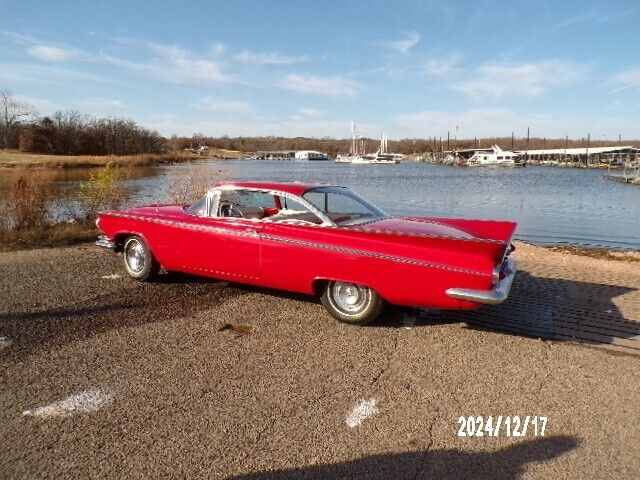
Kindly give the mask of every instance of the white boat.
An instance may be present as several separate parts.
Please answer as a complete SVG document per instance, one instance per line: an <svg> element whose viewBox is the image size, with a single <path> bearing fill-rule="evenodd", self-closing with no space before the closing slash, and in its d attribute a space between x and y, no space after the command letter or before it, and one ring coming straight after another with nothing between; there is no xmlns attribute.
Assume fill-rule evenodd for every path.
<svg viewBox="0 0 640 480"><path fill-rule="evenodd" d="M483 151L477 152L467 161L467 166L523 166L522 160L520 156L512 151L503 151L498 145L492 145L492 152Z"/></svg>
<svg viewBox="0 0 640 480"><path fill-rule="evenodd" d="M394 164L399 163L399 158L402 155L388 153L388 138L386 132L383 134L379 149L373 154L366 154L364 151L364 143L356 132L355 124L352 122L351 126L352 130L352 143L350 153L345 155L337 155L335 162L340 163L367 164Z"/></svg>

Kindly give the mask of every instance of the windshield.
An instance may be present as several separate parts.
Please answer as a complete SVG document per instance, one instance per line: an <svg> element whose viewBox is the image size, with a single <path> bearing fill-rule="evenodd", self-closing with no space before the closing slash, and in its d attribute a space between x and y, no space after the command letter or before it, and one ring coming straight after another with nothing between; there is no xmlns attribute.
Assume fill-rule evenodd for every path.
<svg viewBox="0 0 640 480"><path fill-rule="evenodd" d="M197 201L190 205L184 208L187 213L198 216L207 216L207 194Z"/></svg>
<svg viewBox="0 0 640 480"><path fill-rule="evenodd" d="M381 219L387 216L387 214L345 187L320 187L309 190L303 194L303 198L313 205L322 212L337 225L359 225Z"/></svg>

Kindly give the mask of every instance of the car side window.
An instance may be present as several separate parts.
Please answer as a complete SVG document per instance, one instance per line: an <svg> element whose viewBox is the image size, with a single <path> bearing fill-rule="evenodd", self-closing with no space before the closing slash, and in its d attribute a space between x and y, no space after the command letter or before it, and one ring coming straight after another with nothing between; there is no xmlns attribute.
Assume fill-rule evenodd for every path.
<svg viewBox="0 0 640 480"><path fill-rule="evenodd" d="M224 190L220 192L216 216L221 217L230 217L252 219L263 219L271 210L276 209L276 204L274 195L266 192L243 190Z"/></svg>
<svg viewBox="0 0 640 480"><path fill-rule="evenodd" d="M304 205L298 201L283 195L280 200L281 209L275 214L266 218L266 220L279 223L296 224L300 225L309 224L319 225L323 223L321 219Z"/></svg>

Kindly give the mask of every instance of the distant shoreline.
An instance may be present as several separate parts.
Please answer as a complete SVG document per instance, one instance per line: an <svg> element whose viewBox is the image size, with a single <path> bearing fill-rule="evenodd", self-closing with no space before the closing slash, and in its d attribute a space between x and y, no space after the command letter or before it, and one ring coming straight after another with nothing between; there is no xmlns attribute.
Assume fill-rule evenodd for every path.
<svg viewBox="0 0 640 480"><path fill-rule="evenodd" d="M103 167L109 163L122 167L139 167L168 164L210 159L217 160L244 158L251 153L233 151L217 150L210 151L205 155L180 151L154 154L150 153L120 156L114 155L98 156L80 155L76 156L68 155L54 155L25 153L13 150L7 151L0 150L0 169L39 168L88 168Z"/></svg>

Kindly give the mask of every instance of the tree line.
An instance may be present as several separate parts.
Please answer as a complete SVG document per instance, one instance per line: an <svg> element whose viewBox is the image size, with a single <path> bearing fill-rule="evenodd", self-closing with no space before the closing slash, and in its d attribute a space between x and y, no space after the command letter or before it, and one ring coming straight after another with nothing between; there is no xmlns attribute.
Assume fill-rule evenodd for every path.
<svg viewBox="0 0 640 480"><path fill-rule="evenodd" d="M100 118L96 119L70 111L68 112L57 112L51 117L45 117L38 121L21 127L18 137L18 148L24 152L42 153L68 155L121 155L145 153L160 153L166 149L166 140L158 133L139 126L135 121L129 119L113 118Z"/></svg>
<svg viewBox="0 0 640 480"><path fill-rule="evenodd" d="M115 118L96 118L73 111L58 111L51 116L39 117L33 106L17 99L6 90L0 90L0 131L3 148L18 149L22 152L67 155L123 155L145 153L159 153L166 150L166 139L157 132L144 128L131 119Z"/></svg>

